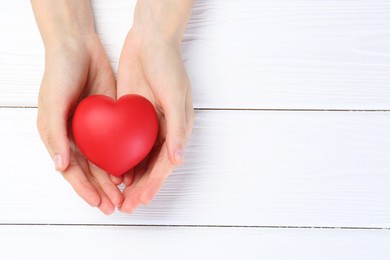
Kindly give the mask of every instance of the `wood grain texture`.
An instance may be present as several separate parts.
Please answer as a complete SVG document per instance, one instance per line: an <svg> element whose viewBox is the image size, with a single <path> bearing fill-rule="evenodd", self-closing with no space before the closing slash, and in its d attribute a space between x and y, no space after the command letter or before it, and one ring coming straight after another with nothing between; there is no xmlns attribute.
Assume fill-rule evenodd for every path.
<svg viewBox="0 0 390 260"><path fill-rule="evenodd" d="M186 151L186 164L175 171L151 205L140 208L131 216L120 213L107 217L87 205L77 197L61 176L53 171L51 161L39 139L35 126L36 109L4 109L0 110L0 130L1 142L0 151L2 180L0 184L0 223L87 223L137 224L279 226L390 227L390 116L389 112L286 112L242 111L197 111L194 131Z"/></svg>
<svg viewBox="0 0 390 260"><path fill-rule="evenodd" d="M184 48L184 55L194 88L194 99L199 107L289 108L358 109L388 109L390 105L390 3L386 0L342 0L319 1L303 0L280 0L276 1L262 0L237 1L233 0L216 0L212 1L199 1L187 31Z"/></svg>
<svg viewBox="0 0 390 260"><path fill-rule="evenodd" d="M193 14L184 38L183 56L192 82L195 106L205 108L273 108L348 109L390 109L390 3L386 0L333 0L329 1L291 0L270 1L266 0L197 0ZM0 34L3 38L0 42L0 106L35 106L38 88L43 69L43 49L38 31L35 25L29 1L2 1L0 11ZM118 59L124 38L131 24L134 0L107 1L95 0L93 4L97 27L115 72L117 69Z"/></svg>
<svg viewBox="0 0 390 260"><path fill-rule="evenodd" d="M339 260L350 259L359 260L367 259L386 260L390 258L390 251L388 246L390 242L390 232L386 230L357 230L263 229L217 228L144 227L79 227L57 226L0 226L0 241L2 241L0 253L1 259L86 259L228 259L298 259Z"/></svg>

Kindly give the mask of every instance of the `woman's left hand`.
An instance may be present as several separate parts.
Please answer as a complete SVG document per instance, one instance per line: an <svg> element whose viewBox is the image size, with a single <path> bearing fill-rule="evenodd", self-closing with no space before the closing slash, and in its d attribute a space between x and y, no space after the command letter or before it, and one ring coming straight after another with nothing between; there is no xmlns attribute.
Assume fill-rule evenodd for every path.
<svg viewBox="0 0 390 260"><path fill-rule="evenodd" d="M184 148L192 130L194 118L190 83L180 54L180 45L155 36L149 38L131 29L128 34L120 57L117 84L117 98L127 94L139 94L151 101L157 112L159 120L159 135L155 145L148 157L124 175L124 183L126 187L124 191L124 201L121 208L123 212L130 213L140 204L146 204L150 203L174 168L183 162Z"/></svg>

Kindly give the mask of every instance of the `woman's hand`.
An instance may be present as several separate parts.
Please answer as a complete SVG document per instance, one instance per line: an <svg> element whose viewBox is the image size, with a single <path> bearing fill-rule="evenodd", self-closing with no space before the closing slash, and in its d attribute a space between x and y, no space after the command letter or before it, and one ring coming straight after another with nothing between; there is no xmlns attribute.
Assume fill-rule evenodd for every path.
<svg viewBox="0 0 390 260"><path fill-rule="evenodd" d="M157 193L176 165L183 163L184 148L192 130L194 119L194 112L192 103L191 86L181 57L180 44L185 25L191 13L192 0L139 0L136 7L133 27L127 35L122 51L119 63L117 90L117 98L130 93L142 95L151 101L157 111L160 129L156 144L147 158L123 176L126 187L124 191L125 200L120 209L124 212L130 213L140 204L148 204Z"/></svg>
<svg viewBox="0 0 390 260"><path fill-rule="evenodd" d="M94 30L91 10L88 1L70 0L50 1L38 0L32 2L37 21L45 46L45 69L39 93L37 126L41 137L54 162L56 170L62 173L63 177L71 184L76 192L90 205L97 207L106 214L112 213L116 207L120 207L123 201L123 196L117 186L123 180L116 178L111 179L108 174L85 159L76 146L71 135L71 117L77 104L83 97L94 94L101 94L116 98L115 79L109 62L99 39Z"/></svg>

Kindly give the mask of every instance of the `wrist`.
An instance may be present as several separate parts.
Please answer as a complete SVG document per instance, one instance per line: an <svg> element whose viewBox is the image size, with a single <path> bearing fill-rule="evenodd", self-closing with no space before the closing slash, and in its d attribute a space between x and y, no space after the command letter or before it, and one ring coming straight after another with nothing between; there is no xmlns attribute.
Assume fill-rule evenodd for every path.
<svg viewBox="0 0 390 260"><path fill-rule="evenodd" d="M95 34L95 30L91 8L88 0L59 0L55 1L49 0L31 0L35 16L45 47L49 47L53 45L59 45L63 42L70 41L77 39L82 39L91 35Z"/></svg>
<svg viewBox="0 0 390 260"><path fill-rule="evenodd" d="M179 46L184 32L185 27L191 13L192 4L193 0L138 0L135 10L132 32L136 34L142 35L142 38L152 41L161 41Z"/></svg>
<svg viewBox="0 0 390 260"><path fill-rule="evenodd" d="M64 58L70 61L78 61L91 59L91 57L95 57L100 56L103 49L99 37L95 34L91 34L83 37L70 37L64 38L60 41L55 41L45 44L45 52L46 62L50 62L51 60L62 59Z"/></svg>

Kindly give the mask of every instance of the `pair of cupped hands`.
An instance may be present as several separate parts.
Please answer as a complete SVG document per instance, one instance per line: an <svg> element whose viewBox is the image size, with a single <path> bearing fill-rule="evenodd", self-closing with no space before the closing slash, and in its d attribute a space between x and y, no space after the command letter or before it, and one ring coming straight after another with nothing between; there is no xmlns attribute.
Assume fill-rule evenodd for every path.
<svg viewBox="0 0 390 260"><path fill-rule="evenodd" d="M182 61L179 43L142 35L131 29L125 40L119 61L118 74L116 79L102 44L97 34L93 33L67 38L45 49L45 69L39 94L37 126L41 137L54 162L55 167L72 186L79 196L92 206L97 207L105 214L112 214L117 207L121 212L131 213L138 205L150 203L174 168L183 162L184 148L191 132L194 120L190 83ZM126 94L138 94L147 98L155 107L159 120L159 134L155 145L148 157L135 167L120 177L110 175L86 159L75 145L71 131L71 117L78 103L88 95L101 94L117 99ZM125 187L122 192L118 186L123 183Z"/></svg>

